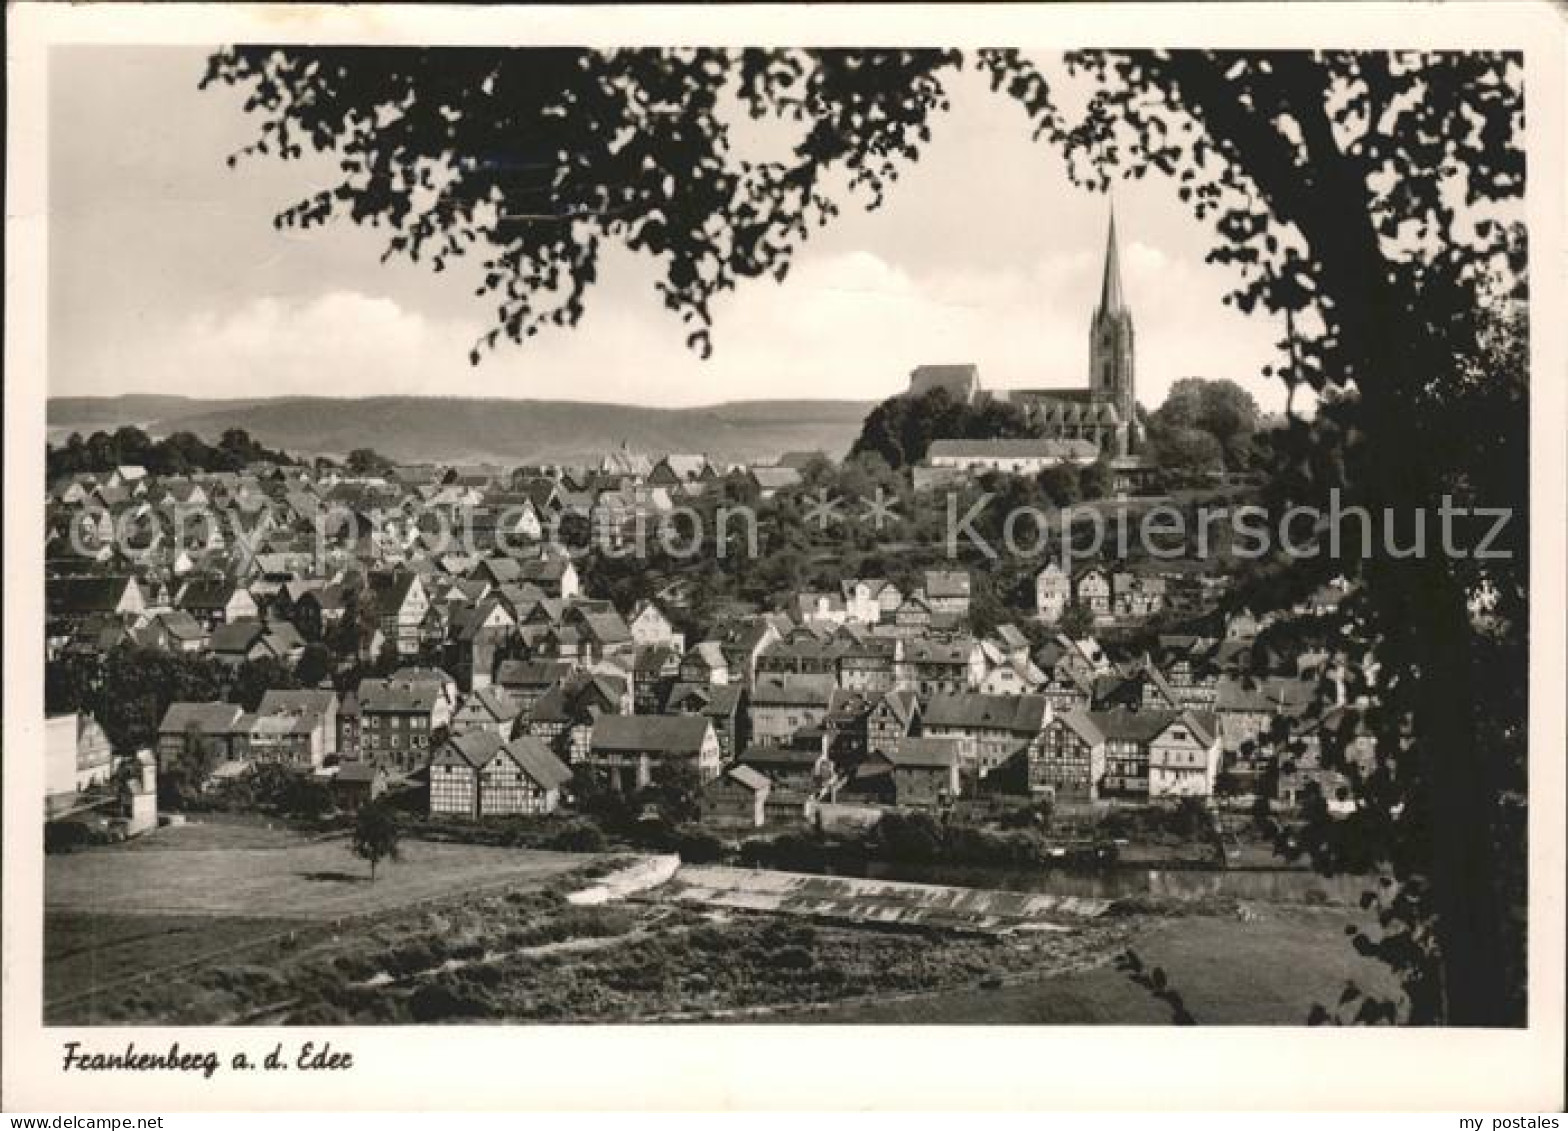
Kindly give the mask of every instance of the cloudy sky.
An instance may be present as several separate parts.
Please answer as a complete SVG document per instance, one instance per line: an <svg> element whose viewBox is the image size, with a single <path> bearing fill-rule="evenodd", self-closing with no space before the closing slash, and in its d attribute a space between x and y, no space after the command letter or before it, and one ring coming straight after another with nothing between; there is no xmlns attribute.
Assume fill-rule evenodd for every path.
<svg viewBox="0 0 1568 1131"><path fill-rule="evenodd" d="M715 354L704 362L685 349L683 328L654 295L650 265L625 254L606 260L581 324L500 349L472 368L467 349L489 326L490 305L452 276L407 263L380 263L377 233L344 223L306 233L274 231L270 218L331 175L319 164L260 159L229 169L224 159L252 136L233 89L197 90L205 53L185 48L70 47L51 54L50 259L50 395L171 393L200 396L442 394L681 405L776 397L880 398L904 388L910 368L925 362L975 362L988 388L1085 384L1088 324L1103 258L1107 200L1072 187L1054 150L1029 141L1022 111L968 75L953 90L953 111L938 120L927 152L874 214L851 208L810 241L785 284L746 283L716 309ZM1181 376L1231 377L1251 389L1266 410L1283 405L1283 390L1259 374L1274 358L1281 327L1222 306L1230 272L1203 263L1208 236L1160 180L1120 185L1115 196L1125 284L1137 328L1138 397L1152 408Z"/></svg>

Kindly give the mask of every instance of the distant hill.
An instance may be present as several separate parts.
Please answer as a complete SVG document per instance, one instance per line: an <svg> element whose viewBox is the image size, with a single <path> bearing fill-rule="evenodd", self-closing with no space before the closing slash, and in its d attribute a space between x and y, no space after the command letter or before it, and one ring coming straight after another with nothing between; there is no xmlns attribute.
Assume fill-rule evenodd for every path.
<svg viewBox="0 0 1568 1131"><path fill-rule="evenodd" d="M143 395L51 398L47 410L50 438L57 442L74 429L87 433L133 423L157 437L185 429L212 443L228 428L242 428L261 443L300 455L340 455L364 446L403 461L592 463L622 443L643 452L703 452L725 461L767 461L787 451L820 449L837 458L847 453L871 404L863 402L794 400L730 402L694 408L668 409L587 402L423 397L325 398L301 397L219 400Z"/></svg>

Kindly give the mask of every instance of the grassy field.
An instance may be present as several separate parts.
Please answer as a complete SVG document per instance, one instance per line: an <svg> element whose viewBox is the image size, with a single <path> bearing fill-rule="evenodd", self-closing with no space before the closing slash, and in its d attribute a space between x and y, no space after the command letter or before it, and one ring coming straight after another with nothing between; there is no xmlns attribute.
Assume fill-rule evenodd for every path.
<svg viewBox="0 0 1568 1131"><path fill-rule="evenodd" d="M84 1020L96 1019L101 998L111 998L131 982L168 978L173 964L183 967L226 959L298 927L298 920L202 916L108 915L67 913L46 913L44 924L44 994L46 1023L60 1023L64 1018L57 1013L64 1006L70 1011L64 1016Z"/></svg>
<svg viewBox="0 0 1568 1131"><path fill-rule="evenodd" d="M329 919L379 912L458 892L541 881L584 865L587 856L467 845L405 841L400 861L383 863L373 884L366 864L351 855L345 838L309 839L282 831L213 823L159 829L134 848L115 846L47 858L44 893L47 911L121 915L154 914L178 916L203 915L303 919ZM273 847L255 847L259 838L267 838Z"/></svg>
<svg viewBox="0 0 1568 1131"><path fill-rule="evenodd" d="M1248 904L1249 918L1226 915L1196 915L1141 921L1127 944L1149 965L1162 967L1199 1024L1303 1025L1314 1002L1332 1007L1348 979L1374 994L1393 991L1387 969L1354 953L1342 928L1354 915L1343 909ZM797 1020L846 1024L1074 1024L1169 1025L1170 1011L1112 967L1105 965L1064 976L1015 983L988 990L977 986L900 1001L855 1003L802 1016Z"/></svg>
<svg viewBox="0 0 1568 1131"><path fill-rule="evenodd" d="M1127 901L1066 933L1003 939L858 928L782 916L695 909L649 897L599 908L570 907L562 897L606 864L603 857L408 841L403 862L385 865L374 885L340 839L313 839L252 823L212 823L163 830L139 844L49 858L46 865L45 1018L50 1024L417 1023L436 1021L626 1021L683 1020L840 1023L1168 1024L1169 1012L1109 965L1128 946L1167 974L1201 1024L1303 1024L1313 1003L1333 1004L1348 978L1375 994L1390 989L1384 968L1354 955L1342 928L1362 914L1356 909L1228 898Z"/></svg>
<svg viewBox="0 0 1568 1131"><path fill-rule="evenodd" d="M216 818L163 829L128 844L48 857L45 864L44 967L45 1015L50 1024L128 1019L126 1000L159 1000L165 986L280 947L287 949L337 934L343 921L417 914L416 908L488 892L536 891L597 863L600 857L478 846L405 841L399 861L382 864L372 884L365 863L353 857L344 838L308 837L267 822ZM351 936L366 928L351 923L341 928Z"/></svg>

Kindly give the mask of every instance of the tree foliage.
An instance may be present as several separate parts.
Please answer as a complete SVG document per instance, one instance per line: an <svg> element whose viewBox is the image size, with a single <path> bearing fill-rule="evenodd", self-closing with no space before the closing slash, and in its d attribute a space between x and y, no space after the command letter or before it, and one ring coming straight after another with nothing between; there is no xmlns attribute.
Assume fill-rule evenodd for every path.
<svg viewBox="0 0 1568 1131"><path fill-rule="evenodd" d="M111 433L97 431L85 438L74 431L59 448L46 443L46 476L49 482L66 475L108 472L121 465L139 465L156 475L187 475L192 473L241 471L251 463L264 462L287 466L295 462L286 452L270 449L253 440L244 429L226 429L217 445L209 445L189 431L178 431L161 440L154 440L138 427L124 426Z"/></svg>
<svg viewBox="0 0 1568 1131"><path fill-rule="evenodd" d="M1220 471L1224 462L1224 448L1211 432L1196 427L1178 426L1160 432L1151 437L1149 444L1149 456L1172 482L1179 483L1202 480L1205 476Z"/></svg>
<svg viewBox="0 0 1568 1131"><path fill-rule="evenodd" d="M473 348L474 362L504 337L518 343L549 325L576 325L603 255L614 246L652 257L662 268L658 294L688 329L688 344L709 353L712 302L742 279L786 277L793 255L813 228L836 216L845 190L874 204L929 137L928 116L948 105L939 74L959 61L952 51L625 50L464 48L397 50L244 46L213 55L203 82L242 86L261 121L259 137L242 152L298 159L309 149L333 155L342 179L280 213L279 227L308 228L341 216L390 230L384 256L428 261L437 272L465 254L479 258L477 293L496 303L494 325ZM732 124L746 117L774 119L791 138L773 154L755 157L732 141Z"/></svg>
<svg viewBox="0 0 1568 1131"><path fill-rule="evenodd" d="M400 855L401 828L396 813L384 799L377 799L361 806L358 810L350 841L350 849L354 855L369 864L371 880L374 881L378 864L384 859L397 860Z"/></svg>
<svg viewBox="0 0 1568 1131"><path fill-rule="evenodd" d="M45 665L46 711L82 711L99 721L117 754L128 754L157 745L158 727L170 704L177 701L211 701L223 698L228 688L228 673L222 662L209 658L123 644L101 655L68 654Z"/></svg>
<svg viewBox="0 0 1568 1131"><path fill-rule="evenodd" d="M851 450L851 456L875 455L893 469L907 468L924 460L932 441L939 439L995 439L1028 438L1040 435L1039 429L1028 421L1023 412L1012 403L985 396L969 402L954 399L946 389L937 388L920 395L902 394L888 399L875 406L863 422L862 429Z"/></svg>
<svg viewBox="0 0 1568 1131"><path fill-rule="evenodd" d="M1148 435L1156 451L1155 460L1163 467L1167 466L1164 456L1179 457L1183 448L1189 449L1194 442L1193 433L1212 439L1215 460L1231 470L1245 468L1252 456L1251 439L1258 429L1261 416L1257 403L1250 392L1229 379L1211 380L1189 376L1175 382L1162 405L1148 419ZM1181 437L1173 451L1171 443Z"/></svg>

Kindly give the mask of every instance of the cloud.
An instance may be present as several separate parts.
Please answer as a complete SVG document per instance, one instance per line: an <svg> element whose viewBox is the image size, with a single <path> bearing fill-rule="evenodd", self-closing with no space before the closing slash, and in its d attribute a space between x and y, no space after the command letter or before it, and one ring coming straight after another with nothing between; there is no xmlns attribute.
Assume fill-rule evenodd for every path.
<svg viewBox="0 0 1568 1131"><path fill-rule="evenodd" d="M228 313L203 312L176 324L174 330L153 337L141 351L138 365L149 377L162 372L159 388L174 383L195 396L213 388L244 395L411 393L434 391L431 379L442 370L454 368L451 362L468 340L456 324L436 322L383 296L338 290L312 296L260 297Z"/></svg>
<svg viewBox="0 0 1568 1131"><path fill-rule="evenodd" d="M467 351L485 327L486 305L475 299L471 318L431 316L384 295L355 290L255 298L230 311L200 313L122 346L115 356L116 389L154 389L196 395L459 395L580 399L680 406L736 399L786 397L878 399L904 389L910 369L931 362L975 362L988 388L1086 383L1088 325L1099 282L1099 255L1084 251L1042 257L1023 265L914 273L869 251L803 256L783 285L763 279L744 283L715 309L714 357L704 362L684 347L684 327L658 303L647 264L618 260L603 286L591 292L581 326L544 332L520 346L504 342L477 367L468 365ZM1272 339L1233 314L1239 336L1217 340L1193 327L1213 325L1222 281L1147 244L1134 242L1124 248L1124 272L1138 330L1140 399L1156 407L1173 380L1187 374L1240 377Z"/></svg>

